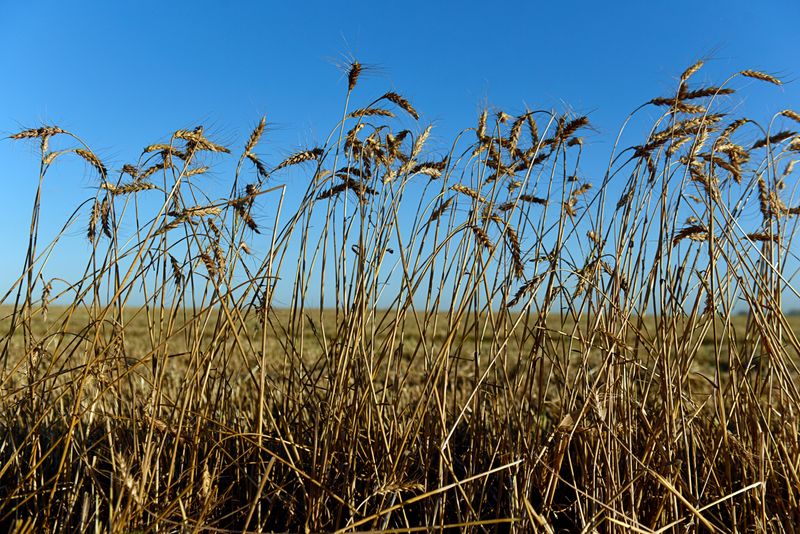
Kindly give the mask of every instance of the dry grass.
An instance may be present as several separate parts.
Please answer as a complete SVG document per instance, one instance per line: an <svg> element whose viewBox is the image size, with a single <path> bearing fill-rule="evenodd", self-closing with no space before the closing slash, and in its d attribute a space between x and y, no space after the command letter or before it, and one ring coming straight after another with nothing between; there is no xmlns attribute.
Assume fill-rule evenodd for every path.
<svg viewBox="0 0 800 534"><path fill-rule="evenodd" d="M476 531L666 532L792 531L800 521L800 408L797 323L783 311L782 299L793 290L795 214L790 183L800 140L788 127L798 113L784 109L765 130L752 121L723 115L718 108L744 77L780 85L771 75L745 70L718 87L689 87L702 61L686 69L674 94L648 102L663 113L641 144L613 152L606 174L591 182L578 177L588 119L542 111L481 113L476 127L443 156L425 150L431 127L396 130L394 113L375 104L389 101L418 121L418 111L394 91L351 110L362 65L350 65L344 117L325 144L271 164L256 153L267 123L263 118L244 143L229 196L214 199L202 189L208 159L230 153L199 128L176 131L167 142L146 147L137 161L112 172L82 140L53 125L25 130L11 138L40 144L41 163L24 269L2 301L0 524L9 531L173 532L182 531L414 531L430 528ZM44 246L38 239L41 186L55 160L81 157L99 177L97 191L68 222L86 224L90 248L79 280L46 280L47 264L59 261L62 236ZM288 206L289 173L305 175L307 188L298 204ZM254 215L268 208L268 224Z"/></svg>

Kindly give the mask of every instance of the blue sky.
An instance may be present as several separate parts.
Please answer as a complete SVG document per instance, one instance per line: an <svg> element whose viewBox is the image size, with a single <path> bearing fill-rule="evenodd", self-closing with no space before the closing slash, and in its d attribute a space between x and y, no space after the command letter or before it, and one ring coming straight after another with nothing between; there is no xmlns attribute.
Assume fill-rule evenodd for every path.
<svg viewBox="0 0 800 534"><path fill-rule="evenodd" d="M211 139L239 147L263 113L271 125L259 149L273 164L295 150L323 142L340 115L347 82L340 66L353 57L372 67L360 88L365 102L391 88L406 96L422 114L422 124L434 122L433 148L445 153L455 133L474 124L479 110L486 105L518 113L526 107L568 109L589 116L595 130L587 138L588 167L603 171L616 133L629 112L650 98L671 92L681 71L700 57L707 61L696 80L721 83L730 73L747 68L767 71L789 82L782 88L754 86L732 103L763 120L783 108L800 109L800 57L795 50L800 1L662 2L303 2L16 2L1 0L0 5L0 65L5 76L0 88L0 134L4 137L26 127L54 123L79 135L113 169L137 158L142 146L166 140L173 130L204 124ZM30 211L38 170L35 146L5 139L0 140L0 174L5 190L0 205L0 248L0 288L9 287L23 262ZM85 165L65 164L55 169L45 188L43 225L53 232L92 191L97 179ZM55 269L74 273L88 251L82 222ZM215 178L223 187L228 179L222 174Z"/></svg>

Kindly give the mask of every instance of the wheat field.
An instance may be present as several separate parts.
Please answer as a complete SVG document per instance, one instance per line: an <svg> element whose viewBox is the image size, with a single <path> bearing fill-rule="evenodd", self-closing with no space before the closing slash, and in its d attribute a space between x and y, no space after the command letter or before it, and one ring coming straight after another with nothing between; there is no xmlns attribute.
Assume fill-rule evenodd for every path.
<svg viewBox="0 0 800 534"><path fill-rule="evenodd" d="M0 525L8 532L419 532L795 532L800 520L800 394L797 390L800 322L787 311L796 300L796 158L800 157L799 113L779 109L767 125L736 115L730 102L753 84L782 85L769 73L741 70L715 87L692 82L703 62L692 65L677 79L673 92L640 105L624 124L656 117L637 144L614 143L601 172L581 166L591 118L546 110L484 111L440 153L427 149L433 131L404 96L360 94L361 63L348 65L343 109L326 142L271 162L259 148L269 142L266 116L238 146L224 146L202 127L177 130L118 169L108 167L78 136L51 124L24 130L4 142L33 143L41 157L24 266L0 303L2 366L0 397ZM39 239L43 185L60 160L84 161L97 187L49 243ZM49 274L68 251L61 242L79 227L87 244L82 276L69 280ZM229 194L217 195L206 180L210 165L222 159L235 161Z"/></svg>

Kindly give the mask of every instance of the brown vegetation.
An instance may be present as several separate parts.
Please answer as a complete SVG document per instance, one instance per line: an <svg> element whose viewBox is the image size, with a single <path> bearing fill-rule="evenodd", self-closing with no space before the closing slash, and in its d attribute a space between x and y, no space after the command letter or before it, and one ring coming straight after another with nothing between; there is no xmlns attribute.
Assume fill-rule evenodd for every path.
<svg viewBox="0 0 800 534"><path fill-rule="evenodd" d="M766 128L716 112L743 76L780 85L768 74L745 70L718 87L689 87L702 61L684 71L674 95L653 99L646 109L664 111L641 144L612 153L605 175L579 180L587 118L541 111L482 113L466 147L462 138L444 158L426 150L431 127L395 130L396 121L420 118L407 98L390 91L363 108L345 109L328 142L271 165L256 153L267 123L263 118L245 142L228 198L211 199L202 189L207 160L231 150L210 140L203 128L176 131L167 143L147 146L138 161L113 172L77 137L53 125L22 131L11 138L40 142L41 162L24 271L3 300L0 412L0 522L5 530L125 532L163 531L415 531L426 528L542 532L789 531L800 522L800 396L796 383L800 343L781 302L791 287L796 209L787 190L800 140L788 127L798 113L782 110ZM46 263L57 261L61 238L45 246L38 241L41 186L55 160L76 156L86 161L99 180L96 195L76 212L91 245L81 280L45 280ZM308 185L298 204L290 206L284 183L288 174ZM356 97L361 65L354 61L348 72L347 104ZM407 112L400 117L376 104L388 102ZM266 224L257 216L261 208L272 215Z"/></svg>

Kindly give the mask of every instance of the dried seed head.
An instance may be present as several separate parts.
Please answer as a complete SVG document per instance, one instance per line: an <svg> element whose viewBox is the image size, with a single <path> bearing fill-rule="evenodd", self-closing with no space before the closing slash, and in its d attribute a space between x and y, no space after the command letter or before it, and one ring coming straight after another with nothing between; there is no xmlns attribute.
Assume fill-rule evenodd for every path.
<svg viewBox="0 0 800 534"><path fill-rule="evenodd" d="M727 88L712 86L701 88L695 90L689 91L684 90L679 96L679 100L690 100L699 98L720 96L721 95L730 95L735 93L735 90L731 88Z"/></svg>
<svg viewBox="0 0 800 534"><path fill-rule="evenodd" d="M680 148L682 146L689 142L692 138L689 136L685 136L681 137L673 138L666 151L666 155L670 156L674 155Z"/></svg>
<svg viewBox="0 0 800 534"><path fill-rule="evenodd" d="M152 175L160 170L164 170L171 167L165 160L145 169L138 178L138 180L144 180L148 178Z"/></svg>
<svg viewBox="0 0 800 534"><path fill-rule="evenodd" d="M705 114L708 110L704 107L700 105L696 105L688 104L682 101L677 101L673 107L675 111L680 113L695 114Z"/></svg>
<svg viewBox="0 0 800 534"><path fill-rule="evenodd" d="M264 163L253 153L251 152L246 154L247 158L251 161L256 168L258 175L265 179L268 178L269 174Z"/></svg>
<svg viewBox="0 0 800 534"><path fill-rule="evenodd" d="M161 151L168 151L168 152L176 150L175 148L170 145L161 143L149 145L143 149L143 153L147 153Z"/></svg>
<svg viewBox="0 0 800 534"><path fill-rule="evenodd" d="M110 218L111 208L108 196L104 197L100 207L100 215L101 225L103 232L108 238L112 237Z"/></svg>
<svg viewBox="0 0 800 534"><path fill-rule="evenodd" d="M190 218L181 215L181 213L177 213L172 215L177 217L170 221L163 223L161 227L154 233L154 236L158 236L163 234L180 226L185 223L193 225L197 225L197 222Z"/></svg>
<svg viewBox="0 0 800 534"><path fill-rule="evenodd" d="M256 127L251 133L245 146L245 154L248 156L255 147L259 141L264 131L266 123L266 117L263 115Z"/></svg>
<svg viewBox="0 0 800 534"><path fill-rule="evenodd" d="M451 196L442 202L432 211L431 215L428 220L428 224L437 221L446 211L450 206L454 198Z"/></svg>
<svg viewBox="0 0 800 534"><path fill-rule="evenodd" d="M547 199L531 195L523 194L519 196L519 200L545 206L548 204Z"/></svg>
<svg viewBox="0 0 800 534"><path fill-rule="evenodd" d="M791 131L782 131L776 134L757 141L750 149L756 149L761 148L767 145L773 145L781 142L793 136L797 135L797 132Z"/></svg>
<svg viewBox="0 0 800 534"><path fill-rule="evenodd" d="M127 174L135 179L139 176L139 169L137 166L130 164L124 164L121 170L121 174Z"/></svg>
<svg viewBox="0 0 800 534"><path fill-rule="evenodd" d="M800 113L798 113L792 110L787 109L780 112L780 115L782 115L791 119L797 122L800 122Z"/></svg>
<svg viewBox="0 0 800 534"><path fill-rule="evenodd" d="M207 224L215 239L219 240L221 236L221 232L220 230L213 220L214 219L209 219L211 220L207 220Z"/></svg>
<svg viewBox="0 0 800 534"><path fill-rule="evenodd" d="M380 98L388 100L394 103L402 109L411 115L415 120L419 120L419 114L413 107L408 100L407 100L400 95L394 92L387 92Z"/></svg>
<svg viewBox="0 0 800 534"><path fill-rule="evenodd" d="M113 195L120 195L136 193L142 191L156 189L157 186L149 182L139 181L136 181L114 187L107 183L101 184L108 188Z"/></svg>
<svg viewBox="0 0 800 534"><path fill-rule="evenodd" d="M191 152L195 150L204 150L212 152L230 153L230 150L220 145L215 144L203 136L203 127L199 127L194 130L178 130L173 134L175 138L181 139L187 141L187 151Z"/></svg>
<svg viewBox="0 0 800 534"><path fill-rule="evenodd" d="M740 72L741 75L774 84L779 86L783 83L778 79L768 74L759 71L751 70L744 70Z"/></svg>
<svg viewBox="0 0 800 534"><path fill-rule="evenodd" d="M460 184L454 184L451 189L467 196L482 203L486 202L486 199L480 195L477 191L467 186Z"/></svg>
<svg viewBox="0 0 800 534"><path fill-rule="evenodd" d="M524 264L522 260L521 247L518 235L514 229L509 226L506 230L506 236L512 258L512 267L514 278L521 279L524 275Z"/></svg>
<svg viewBox="0 0 800 534"><path fill-rule="evenodd" d="M200 257L210 277L214 278L218 275L216 264L212 258L207 252L202 252Z"/></svg>
<svg viewBox="0 0 800 534"><path fill-rule="evenodd" d="M584 138L582 137L573 137L567 142L567 146L571 147L574 146L583 146Z"/></svg>
<svg viewBox="0 0 800 534"><path fill-rule="evenodd" d="M575 190L572 194L574 197L578 197L583 195L587 192L592 188L592 184L587 182L585 183L584 183Z"/></svg>
<svg viewBox="0 0 800 534"><path fill-rule="evenodd" d="M575 204L577 203L577 198L571 197L566 201L562 202L562 212L567 215L571 218L578 214L575 208Z"/></svg>
<svg viewBox="0 0 800 534"><path fill-rule="evenodd" d="M216 240L212 245L213 254L215 263L219 272L224 273L226 265L226 260L222 249Z"/></svg>
<svg viewBox="0 0 800 534"><path fill-rule="evenodd" d="M420 163L415 166L409 171L409 175L420 174L430 176L432 179L441 177L443 171L446 167L448 161L446 159L440 162L426 162Z"/></svg>
<svg viewBox="0 0 800 534"><path fill-rule="evenodd" d="M54 135L67 132L56 126L43 126L43 127L32 129L27 129L12 135L9 137L16 140L30 138L45 138Z"/></svg>
<svg viewBox="0 0 800 534"><path fill-rule="evenodd" d="M75 153L93 166L99 173L104 180L107 176L107 172L106 168L95 154L89 151L84 149L79 148L75 149Z"/></svg>
<svg viewBox="0 0 800 534"><path fill-rule="evenodd" d="M373 195L377 194L377 191L358 180L348 177L344 177L342 182L324 191L317 196L317 200L331 198L345 191L353 191L362 204L367 204L367 195Z"/></svg>
<svg viewBox="0 0 800 534"><path fill-rule="evenodd" d="M317 200L319 200L331 198L347 190L347 183L340 183L322 192L317 196Z"/></svg>
<svg viewBox="0 0 800 534"><path fill-rule="evenodd" d="M134 477L130 468L122 453L115 454L116 464L116 468L118 469L119 473L118 479L122 481L129 492L133 500L137 505L141 506L145 503L139 492L139 485Z"/></svg>
<svg viewBox="0 0 800 534"><path fill-rule="evenodd" d="M45 155L43 159L42 160L43 165L47 166L51 164L62 152L57 151L53 151Z"/></svg>
<svg viewBox="0 0 800 534"><path fill-rule="evenodd" d="M579 129L588 125L589 124L588 117L584 116L581 116L563 125L563 127L559 124L560 127L558 132L556 134L556 139L560 141L566 140L570 137Z"/></svg>
<svg viewBox="0 0 800 534"><path fill-rule="evenodd" d="M509 149L512 153L516 150L521 134L522 126L525 121L527 115L521 115L515 119L510 129L509 134Z"/></svg>
<svg viewBox="0 0 800 534"><path fill-rule="evenodd" d="M762 242L778 242L778 236L774 234L769 234L758 232L754 233L751 233L746 236L749 240L753 241Z"/></svg>
<svg viewBox="0 0 800 534"><path fill-rule="evenodd" d="M41 304L43 316L43 320L46 322L49 309L50 300L50 296L52 289L52 280L43 286L41 298Z"/></svg>
<svg viewBox="0 0 800 534"><path fill-rule="evenodd" d="M432 125L429 125L415 140L411 151L410 158L413 159L417 157L421 153L422 149L428 138L432 129Z"/></svg>
<svg viewBox="0 0 800 534"><path fill-rule="evenodd" d="M695 224L683 228L677 232L673 238L673 246L682 240L687 238L691 240L700 242L708 240L708 232L705 226L701 224Z"/></svg>
<svg viewBox="0 0 800 534"><path fill-rule="evenodd" d="M176 258L170 254L169 255L170 261L173 274L173 278L175 282L177 288L181 288L183 280L183 275L181 270L180 265Z"/></svg>
<svg viewBox="0 0 800 534"><path fill-rule="evenodd" d="M543 273L532 278L520 287L514 295L513 298L506 303L506 307L512 307L518 303L522 297L535 291L539 284L544 278L546 273Z"/></svg>
<svg viewBox="0 0 800 534"><path fill-rule="evenodd" d="M181 175L185 178L195 176L206 173L210 168L206 166L200 166L192 169L187 170Z"/></svg>
<svg viewBox="0 0 800 534"><path fill-rule="evenodd" d="M478 125L476 129L476 133L479 140L483 141L486 136L486 127L488 115L488 112L485 108L481 113L479 117Z"/></svg>
<svg viewBox="0 0 800 534"><path fill-rule="evenodd" d="M220 208L216 206L196 206L194 207L186 208L179 212L171 212L168 214L174 217L186 219L192 217L218 216L221 212Z"/></svg>
<svg viewBox="0 0 800 534"><path fill-rule="evenodd" d="M793 170L796 165L800 160L791 160L786 166L783 171L782 176L784 178L791 174Z"/></svg>
<svg viewBox="0 0 800 534"><path fill-rule="evenodd" d="M745 124L752 121L746 118L741 118L734 121L723 129L718 138L726 141L732 133Z"/></svg>
<svg viewBox="0 0 800 534"><path fill-rule="evenodd" d="M681 76L680 80L681 84L683 84L704 65L704 62L701 60L695 63L684 71Z"/></svg>
<svg viewBox="0 0 800 534"><path fill-rule="evenodd" d="M348 92L351 92L355 87L362 70L362 65L357 61L353 61L350 66L348 73Z"/></svg>
<svg viewBox="0 0 800 534"><path fill-rule="evenodd" d="M87 235L90 242L93 242L96 235L96 228L100 215L100 203L96 198L93 203L88 226Z"/></svg>
<svg viewBox="0 0 800 534"><path fill-rule="evenodd" d="M200 495L203 500L207 500L211 496L213 488L213 483L211 475L206 461L203 466L203 470L201 478L201 482Z"/></svg>
<svg viewBox="0 0 800 534"><path fill-rule="evenodd" d="M295 165L312 160L318 160L323 154L323 148L315 148L313 149L299 152L292 155L277 166L275 170L278 170L290 166Z"/></svg>
<svg viewBox="0 0 800 534"><path fill-rule="evenodd" d="M250 214L249 209L252 204L252 197L246 195L246 197L234 199L229 201L228 204L233 207L235 211L242 219L248 228L259 235L260 231L257 224Z"/></svg>
<svg viewBox="0 0 800 534"><path fill-rule="evenodd" d="M788 208L775 190L770 191L763 177L759 176L757 183L759 191L759 197L760 209L765 220L768 220L776 216L784 216L794 214L793 209Z"/></svg>
<svg viewBox="0 0 800 534"><path fill-rule="evenodd" d="M363 109L358 109L349 114L348 117L353 118L370 116L374 116L395 117L394 113L388 110L381 108L361 108Z"/></svg>
<svg viewBox="0 0 800 534"><path fill-rule="evenodd" d="M475 237L477 242L482 246L490 251L494 250L494 245L491 241L487 233L479 226L475 225L471 225L471 229Z"/></svg>

